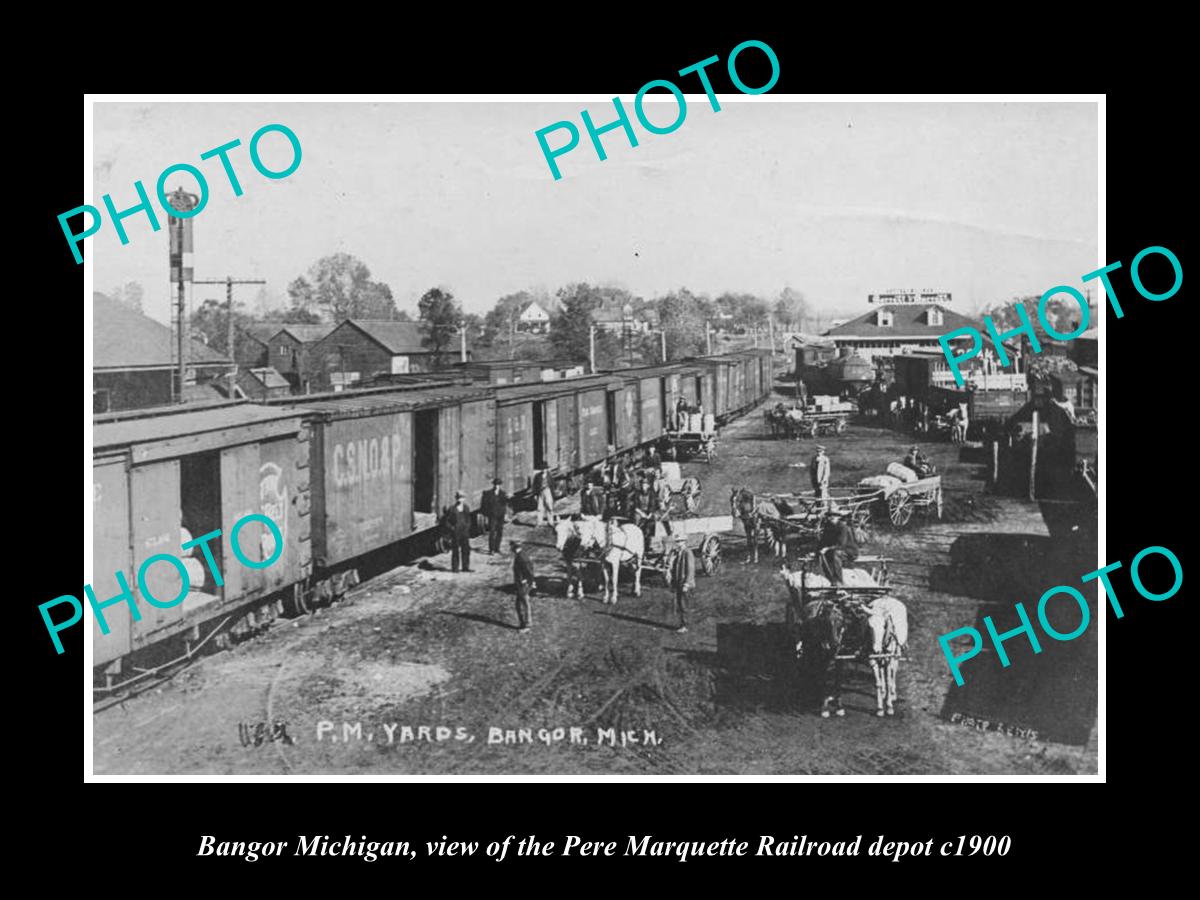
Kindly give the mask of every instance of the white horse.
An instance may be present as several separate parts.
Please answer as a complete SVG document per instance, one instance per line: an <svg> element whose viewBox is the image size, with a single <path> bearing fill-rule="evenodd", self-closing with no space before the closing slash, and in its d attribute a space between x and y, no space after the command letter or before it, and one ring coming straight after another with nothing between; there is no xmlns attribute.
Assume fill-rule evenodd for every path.
<svg viewBox="0 0 1200 900"><path fill-rule="evenodd" d="M880 596L868 606L870 614L868 624L872 638L871 663L876 683L877 705L877 716L888 716L896 715L894 707L897 697L897 677L900 657L906 648L908 637L907 610L903 603L891 596Z"/></svg>
<svg viewBox="0 0 1200 900"><path fill-rule="evenodd" d="M634 597L641 597L641 565L645 550L643 533L637 526L630 524L617 525L594 519L585 519L578 521L562 520L556 526L556 548L563 552L572 539L578 542L578 549L584 551L592 549L599 550L604 578L604 603L616 605L619 588L619 570L622 563L632 567L634 575ZM567 562L573 567L574 559L573 554ZM569 583L567 596L571 596L572 587ZM578 589L582 597L582 583Z"/></svg>

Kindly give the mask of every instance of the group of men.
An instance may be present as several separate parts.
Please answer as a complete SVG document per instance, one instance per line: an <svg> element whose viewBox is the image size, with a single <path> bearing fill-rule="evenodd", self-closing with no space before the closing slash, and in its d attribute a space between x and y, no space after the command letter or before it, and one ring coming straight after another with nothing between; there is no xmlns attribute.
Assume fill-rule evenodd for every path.
<svg viewBox="0 0 1200 900"><path fill-rule="evenodd" d="M608 519L617 514L631 515L649 541L653 537L657 522L663 522L669 532L670 488L661 476L661 459L657 447L651 445L647 450L635 481L631 459L614 455L584 484L580 494L580 515L587 518ZM462 491L456 491L454 503L443 512L441 523L443 534L450 546L452 572L470 572L471 540L474 516ZM488 556L501 552L505 524L509 521L510 499L499 478L494 478L491 489L482 494L479 506L488 534ZM512 540L514 586L519 630L527 633L531 624L530 596L536 586L534 567L520 541ZM672 578L675 589L680 631L686 631L686 610L688 598L695 587L695 558L686 543L677 541L678 546ZM537 525L557 525L551 468L542 468L535 473L532 486L537 505ZM622 509L610 508L609 496L616 498Z"/></svg>

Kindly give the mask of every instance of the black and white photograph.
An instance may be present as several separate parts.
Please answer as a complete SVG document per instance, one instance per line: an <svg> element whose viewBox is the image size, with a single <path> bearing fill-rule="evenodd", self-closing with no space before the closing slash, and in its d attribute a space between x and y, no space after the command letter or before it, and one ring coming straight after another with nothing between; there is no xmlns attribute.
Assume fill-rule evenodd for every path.
<svg viewBox="0 0 1200 900"><path fill-rule="evenodd" d="M59 223L88 285L91 583L71 602L43 608L47 646L81 630L88 684L85 766L88 780L460 776L475 778L970 777L1099 781L1103 776L1101 621L1110 607L1095 573L1103 566L1101 331L1111 300L1105 279L1103 97L828 97L702 88L693 74L641 96L92 97L87 205ZM1127 282L1132 265L1149 293L1170 291L1174 256L1155 252L1119 271L1126 310L1144 303ZM1145 585L1162 593L1169 563L1147 558Z"/></svg>

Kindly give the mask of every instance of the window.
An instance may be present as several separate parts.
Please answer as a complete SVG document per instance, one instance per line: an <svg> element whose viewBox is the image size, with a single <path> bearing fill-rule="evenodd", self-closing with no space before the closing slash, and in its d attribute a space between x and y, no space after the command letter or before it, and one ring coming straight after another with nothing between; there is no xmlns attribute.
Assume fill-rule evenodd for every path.
<svg viewBox="0 0 1200 900"><path fill-rule="evenodd" d="M936 307L930 307L927 313L927 321L930 326L939 326L943 324L943 315L942 310Z"/></svg>
<svg viewBox="0 0 1200 900"><path fill-rule="evenodd" d="M283 357L287 356L288 351L286 346L280 344L279 351L279 356Z"/></svg>
<svg viewBox="0 0 1200 900"><path fill-rule="evenodd" d="M877 316L877 324L881 327L893 327L893 314L891 310L887 309L879 309Z"/></svg>
<svg viewBox="0 0 1200 900"><path fill-rule="evenodd" d="M97 389L93 391L93 413L101 413L108 412L110 408L110 393L109 389Z"/></svg>

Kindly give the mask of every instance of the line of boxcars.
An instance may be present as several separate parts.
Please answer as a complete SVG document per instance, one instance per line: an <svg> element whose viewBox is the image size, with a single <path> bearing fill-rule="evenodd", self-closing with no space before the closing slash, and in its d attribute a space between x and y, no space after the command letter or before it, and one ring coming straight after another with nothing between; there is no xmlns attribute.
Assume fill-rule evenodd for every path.
<svg viewBox="0 0 1200 900"><path fill-rule="evenodd" d="M112 608L107 636L93 626L93 665L108 685L124 680L135 652L143 672L192 653L214 636L218 645L281 614L301 612L341 592L432 538L438 513L463 489L473 506L495 476L514 495L527 491L535 468L549 467L566 477L605 459L610 449L630 450L659 439L678 396L701 404L723 421L747 411L770 393L774 379L772 355L767 350L746 351L554 381L504 385L447 380L287 399L264 404L234 403L194 409L163 408L97 416L94 422L94 591L99 600L119 594L115 573L124 572L144 617L138 622ZM161 552L180 554L180 543L219 528L223 538L210 544L224 583L218 586L199 556L187 561L193 584L182 603L164 610L141 601L136 575L144 561ZM285 549L278 561L261 571L236 564L227 540L233 523L252 512L265 513L280 526ZM239 533L240 548L250 559L266 560L276 547L269 531L254 522ZM146 587L159 599L179 596L182 585L173 566L148 567Z"/></svg>

